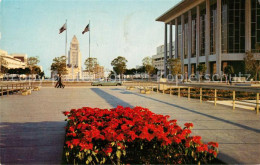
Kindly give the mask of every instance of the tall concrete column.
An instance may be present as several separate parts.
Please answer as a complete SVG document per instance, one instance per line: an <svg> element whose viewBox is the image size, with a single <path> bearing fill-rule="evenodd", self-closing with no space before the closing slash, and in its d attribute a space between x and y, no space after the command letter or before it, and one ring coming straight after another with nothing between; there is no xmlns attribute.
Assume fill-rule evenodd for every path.
<svg viewBox="0 0 260 165"><path fill-rule="evenodd" d="M245 50L247 51L251 51L251 0L245 0Z"/></svg>
<svg viewBox="0 0 260 165"><path fill-rule="evenodd" d="M169 59L172 59L172 20L170 23L170 34L169 43L170 41L169 46ZM169 74L171 74L171 70L169 70Z"/></svg>
<svg viewBox="0 0 260 165"><path fill-rule="evenodd" d="M184 71L184 47L185 37L184 39L185 36L184 31L185 33L184 19L184 15L181 15L181 23L182 31L181 35L182 33L181 38L181 46L180 44L181 48L181 53L180 51L181 55L181 71L184 75L185 74Z"/></svg>
<svg viewBox="0 0 260 165"><path fill-rule="evenodd" d="M199 64L200 50L200 6L197 6L196 9L196 68ZM199 78L199 72L197 71L196 70L197 78Z"/></svg>
<svg viewBox="0 0 260 165"><path fill-rule="evenodd" d="M189 37L188 44L188 76L191 75L191 62L192 46L192 19L191 10L189 10L188 13L188 39Z"/></svg>
<svg viewBox="0 0 260 165"><path fill-rule="evenodd" d="M165 23L165 33L164 48L164 78L168 77L167 76L167 23Z"/></svg>
<svg viewBox="0 0 260 165"><path fill-rule="evenodd" d="M178 21L176 17L175 22L175 58L178 58L178 45L179 47L178 42Z"/></svg>
<svg viewBox="0 0 260 165"><path fill-rule="evenodd" d="M208 60L210 53L210 0L206 0L206 12L205 27L205 63L207 68L206 73L208 74L210 73L209 60Z"/></svg>
<svg viewBox="0 0 260 165"><path fill-rule="evenodd" d="M221 41L221 31L222 33L221 28L221 0L217 0L217 21L216 36L215 38L216 42L215 47L216 45L216 73L219 75L221 75L221 62L222 64L221 57L222 52Z"/></svg>

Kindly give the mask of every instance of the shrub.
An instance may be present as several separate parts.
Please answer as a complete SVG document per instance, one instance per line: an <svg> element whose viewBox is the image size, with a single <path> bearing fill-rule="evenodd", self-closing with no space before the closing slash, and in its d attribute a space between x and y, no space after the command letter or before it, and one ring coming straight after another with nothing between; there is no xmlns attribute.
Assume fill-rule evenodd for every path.
<svg viewBox="0 0 260 165"><path fill-rule="evenodd" d="M64 151L66 162L72 164L110 164L133 163L143 164L146 163L176 164L199 163L207 163L216 158L218 150L218 143L210 142L207 144L202 144L200 136L190 136L193 123L186 123L183 129L178 125L176 120L168 120L169 116L167 116L156 114L145 108L139 107L131 108L119 106L117 108L111 109L103 109L84 107L81 109L73 109L69 112L64 112L68 122L66 129L66 135Z"/></svg>

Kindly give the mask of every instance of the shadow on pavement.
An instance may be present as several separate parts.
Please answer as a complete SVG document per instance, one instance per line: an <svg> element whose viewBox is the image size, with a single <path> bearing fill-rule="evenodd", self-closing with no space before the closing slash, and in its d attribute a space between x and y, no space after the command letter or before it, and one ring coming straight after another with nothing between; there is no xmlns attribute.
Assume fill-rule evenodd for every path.
<svg viewBox="0 0 260 165"><path fill-rule="evenodd" d="M90 89L101 97L106 100L106 102L110 104L111 106L116 107L119 105L126 107L133 107L133 106L126 102L122 100L121 99L114 96L98 88L92 88ZM117 89L119 90L118 87Z"/></svg>
<svg viewBox="0 0 260 165"><path fill-rule="evenodd" d="M214 119L220 121L233 125L234 125L241 128L253 131L257 133L260 133L260 129L249 127L248 126L237 123L227 120L211 115L207 114L191 109L185 107L170 103L160 100L147 96L145 96L145 95L132 92L130 93L147 99L148 99L158 102L169 105L173 107L174 107L187 111L201 115ZM121 91L124 92L124 90Z"/></svg>
<svg viewBox="0 0 260 165"><path fill-rule="evenodd" d="M43 122L11 123L5 122L7 123L0 123L0 164L60 164L62 160L63 144L64 146L65 128L66 122L62 121L60 122Z"/></svg>

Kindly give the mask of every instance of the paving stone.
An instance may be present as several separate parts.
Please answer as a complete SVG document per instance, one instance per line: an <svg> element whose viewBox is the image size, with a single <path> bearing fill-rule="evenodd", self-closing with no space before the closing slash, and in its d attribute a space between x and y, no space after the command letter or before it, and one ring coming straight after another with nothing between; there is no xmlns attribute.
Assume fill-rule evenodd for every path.
<svg viewBox="0 0 260 165"><path fill-rule="evenodd" d="M188 101L187 98L179 98L176 96L170 96L166 94L158 94L154 92L146 95L140 94L138 90L126 91L124 87L74 87L62 89L57 89L50 87L44 87L39 91L33 91L30 96L15 95L5 96L0 98L0 116L0 160L2 164L60 164L63 147L65 131L64 128L66 124L62 111L69 110L73 108L89 107L110 108L120 105L133 107L134 106L141 106L149 108L153 112L165 115L169 115L172 119L177 119L179 124L182 125L187 122L194 122L193 135L201 135L204 142L213 141L219 142L220 148L219 158L227 163L250 164L260 164L260 137L260 117L254 113L256 112L240 109L233 111L231 107L220 105L214 106L214 104L206 102L201 103L197 100Z"/></svg>

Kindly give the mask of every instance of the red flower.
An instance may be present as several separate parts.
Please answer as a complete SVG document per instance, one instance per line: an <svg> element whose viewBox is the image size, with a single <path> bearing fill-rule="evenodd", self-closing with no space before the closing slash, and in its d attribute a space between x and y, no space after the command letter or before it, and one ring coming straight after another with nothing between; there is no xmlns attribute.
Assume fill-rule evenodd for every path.
<svg viewBox="0 0 260 165"><path fill-rule="evenodd" d="M62 113L66 116L68 116L70 113L71 112L65 111Z"/></svg>
<svg viewBox="0 0 260 165"><path fill-rule="evenodd" d="M93 144L91 143L80 143L79 146L81 147L80 151L87 150L93 150Z"/></svg>
<svg viewBox="0 0 260 165"><path fill-rule="evenodd" d="M185 123L184 125L186 126L184 127L191 128L193 127L193 123Z"/></svg>
<svg viewBox="0 0 260 165"><path fill-rule="evenodd" d="M209 145L213 147L218 148L218 146L219 146L217 142L208 142L208 146Z"/></svg>
<svg viewBox="0 0 260 165"><path fill-rule="evenodd" d="M210 142L207 144L202 144L200 136L190 136L191 132L190 128L194 127L192 123L184 123L185 127L183 129L177 124L177 120L168 120L169 116L159 115L152 112L148 109L140 107L131 108L127 108L120 106L109 110L104 109L84 107L80 109L73 109L69 112L63 112L68 119L68 125L66 128L66 139L67 137L66 145L67 149L74 153L76 156L79 151L91 150L99 154L104 154L109 155L113 152L113 148L116 148L126 152L125 146L130 146L126 143L140 144L144 143L151 144L155 142L157 146L178 145L182 145L181 149L185 146L189 150L195 150L199 153L203 152L216 156L217 152L218 143ZM169 157L169 155L165 155L163 156Z"/></svg>
<svg viewBox="0 0 260 165"><path fill-rule="evenodd" d="M71 143L75 146L76 146L80 143L79 139L72 139Z"/></svg>
<svg viewBox="0 0 260 165"><path fill-rule="evenodd" d="M103 150L107 156L109 153L112 153L113 149L110 147L104 149Z"/></svg>

